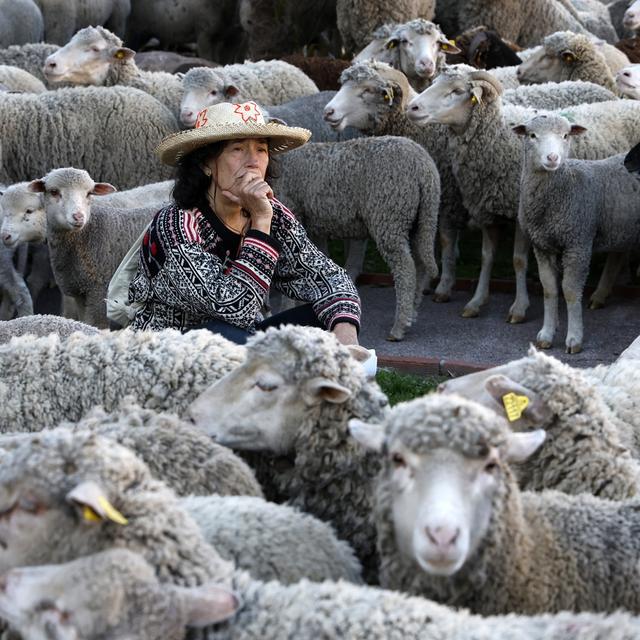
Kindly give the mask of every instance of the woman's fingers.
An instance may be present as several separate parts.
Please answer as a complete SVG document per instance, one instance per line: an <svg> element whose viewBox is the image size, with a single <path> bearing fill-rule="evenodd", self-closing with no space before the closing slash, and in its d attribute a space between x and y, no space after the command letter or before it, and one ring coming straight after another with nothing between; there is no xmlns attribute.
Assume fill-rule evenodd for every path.
<svg viewBox="0 0 640 640"><path fill-rule="evenodd" d="M222 189L221 194L233 202L237 204L241 204L241 202L240 198L232 193L231 191L227 190L223 190Z"/></svg>

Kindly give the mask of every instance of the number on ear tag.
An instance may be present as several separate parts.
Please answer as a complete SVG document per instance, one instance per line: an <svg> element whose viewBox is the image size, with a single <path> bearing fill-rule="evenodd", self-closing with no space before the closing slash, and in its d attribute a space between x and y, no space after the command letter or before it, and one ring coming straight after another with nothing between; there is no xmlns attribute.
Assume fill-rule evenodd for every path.
<svg viewBox="0 0 640 640"><path fill-rule="evenodd" d="M518 395L512 392L503 396L502 400L509 421L513 422L521 418L522 414L529 404L529 400L528 396Z"/></svg>

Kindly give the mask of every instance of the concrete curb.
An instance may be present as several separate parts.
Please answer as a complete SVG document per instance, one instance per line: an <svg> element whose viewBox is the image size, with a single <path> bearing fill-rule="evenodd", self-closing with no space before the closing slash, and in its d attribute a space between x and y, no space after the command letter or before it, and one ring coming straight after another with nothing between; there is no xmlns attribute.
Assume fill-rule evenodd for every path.
<svg viewBox="0 0 640 640"><path fill-rule="evenodd" d="M457 377L484 370L491 367L493 365L484 365L454 360L431 358L415 358L396 356L385 356L377 353L378 361L378 367L387 367L405 373L424 376Z"/></svg>

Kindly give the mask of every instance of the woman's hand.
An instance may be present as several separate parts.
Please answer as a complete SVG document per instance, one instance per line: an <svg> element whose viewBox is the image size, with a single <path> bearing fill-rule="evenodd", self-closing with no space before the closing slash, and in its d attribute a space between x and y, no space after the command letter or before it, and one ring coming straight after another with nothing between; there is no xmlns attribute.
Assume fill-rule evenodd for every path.
<svg viewBox="0 0 640 640"><path fill-rule="evenodd" d="M221 194L233 202L239 205L251 215L251 228L256 229L265 233L269 233L273 211L270 201L274 196L271 187L256 172L247 171L236 177L230 189L221 190Z"/></svg>
<svg viewBox="0 0 640 640"><path fill-rule="evenodd" d="M353 324L345 322L339 322L334 325L332 332L340 343L344 345L358 345L358 336L356 327Z"/></svg>

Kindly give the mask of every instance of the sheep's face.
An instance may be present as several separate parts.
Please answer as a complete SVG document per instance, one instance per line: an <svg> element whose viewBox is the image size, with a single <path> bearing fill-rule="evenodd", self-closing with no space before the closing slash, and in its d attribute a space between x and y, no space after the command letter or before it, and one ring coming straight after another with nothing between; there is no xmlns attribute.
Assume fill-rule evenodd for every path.
<svg viewBox="0 0 640 640"><path fill-rule="evenodd" d="M77 85L93 85L100 86L104 84L110 69L112 65L122 63L132 58L134 54L132 50L116 45L108 41L102 33L96 28L89 27L80 31L65 45L49 56L45 61L43 71L46 78L50 83L68 82Z"/></svg>
<svg viewBox="0 0 640 640"><path fill-rule="evenodd" d="M534 53L517 67L516 74L519 81L523 84L536 84L548 82L560 82L568 79L567 69L575 63L575 57L569 50L559 55L548 51L542 46L539 51Z"/></svg>
<svg viewBox="0 0 640 640"><path fill-rule="evenodd" d="M399 49L396 45L391 46L389 37L382 37L380 38L374 38L365 48L352 58L352 64L373 60L386 63L395 68L400 68Z"/></svg>
<svg viewBox="0 0 640 640"><path fill-rule="evenodd" d="M10 187L2 196L0 202L3 217L0 235L4 244L8 246L15 246L21 243L28 242L43 243L46 238L46 216L41 195L27 190L28 183L23 183Z"/></svg>
<svg viewBox="0 0 640 640"><path fill-rule="evenodd" d="M184 126L190 128L194 126L199 112L209 106L225 102L236 102L240 92L237 87L228 81L219 73L214 70L197 68L188 72L183 79L184 94L181 101L180 114L181 121Z"/></svg>
<svg viewBox="0 0 640 640"><path fill-rule="evenodd" d="M351 396L348 390L329 380L317 378L294 382L270 363L258 357L250 357L247 362L220 380L198 397L190 407L189 412L195 423L222 445L241 450L267 451L284 456L293 451L300 425L324 403L343 403Z"/></svg>
<svg viewBox="0 0 640 640"><path fill-rule="evenodd" d="M629 6L624 15L623 22L623 26L627 29L631 31L636 31L640 29L640 0L636 0L631 2Z"/></svg>
<svg viewBox="0 0 640 640"><path fill-rule="evenodd" d="M619 70L616 75L616 84L619 90L625 97L638 100L640 99L640 64L633 65L629 65Z"/></svg>

